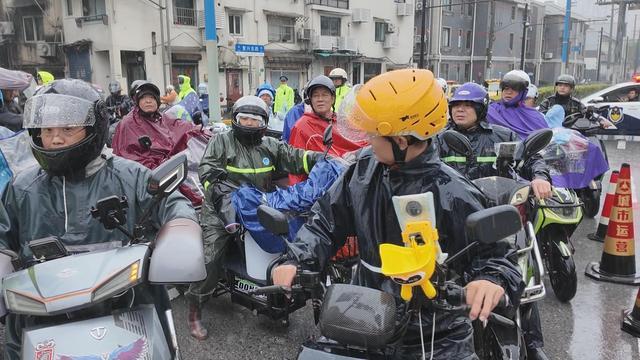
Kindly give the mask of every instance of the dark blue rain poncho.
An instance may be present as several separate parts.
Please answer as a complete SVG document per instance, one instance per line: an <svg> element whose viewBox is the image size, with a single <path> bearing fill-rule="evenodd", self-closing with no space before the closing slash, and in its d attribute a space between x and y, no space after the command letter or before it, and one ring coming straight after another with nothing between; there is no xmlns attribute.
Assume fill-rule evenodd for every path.
<svg viewBox="0 0 640 360"><path fill-rule="evenodd" d="M233 194L232 201L236 211L239 222L249 231L256 242L265 251L271 253L282 253L286 248L282 238L269 232L258 222L257 211L258 206L263 204L291 215L289 223L289 241L293 239L305 220L300 214L308 211L318 198L322 196L341 175L345 168L338 160L331 159L314 164L307 180L288 187L268 193L262 192L251 185L243 185Z"/></svg>

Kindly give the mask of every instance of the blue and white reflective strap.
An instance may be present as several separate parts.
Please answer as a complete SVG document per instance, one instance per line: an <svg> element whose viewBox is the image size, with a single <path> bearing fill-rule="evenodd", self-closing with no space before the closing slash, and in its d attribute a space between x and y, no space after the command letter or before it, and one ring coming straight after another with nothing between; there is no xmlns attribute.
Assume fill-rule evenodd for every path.
<svg viewBox="0 0 640 360"><path fill-rule="evenodd" d="M371 271L375 273L382 273L381 268L382 267L377 267L370 264L366 262L362 259L360 259L361 264L366 268Z"/></svg>

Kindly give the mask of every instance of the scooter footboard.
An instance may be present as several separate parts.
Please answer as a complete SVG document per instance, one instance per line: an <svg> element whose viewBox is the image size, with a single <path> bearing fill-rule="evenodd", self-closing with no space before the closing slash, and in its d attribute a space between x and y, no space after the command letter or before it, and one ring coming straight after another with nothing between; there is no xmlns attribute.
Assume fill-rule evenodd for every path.
<svg viewBox="0 0 640 360"><path fill-rule="evenodd" d="M114 312L112 315L58 325L27 329L23 333L22 359L88 359L92 358L101 359L171 359L171 354L168 347L160 321L153 305L141 305L134 308Z"/></svg>

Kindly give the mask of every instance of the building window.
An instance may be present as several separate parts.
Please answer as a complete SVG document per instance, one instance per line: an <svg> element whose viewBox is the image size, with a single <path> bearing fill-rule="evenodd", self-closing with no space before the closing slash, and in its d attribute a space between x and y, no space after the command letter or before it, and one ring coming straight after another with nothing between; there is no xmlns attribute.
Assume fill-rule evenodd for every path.
<svg viewBox="0 0 640 360"><path fill-rule="evenodd" d="M372 78L380 74L381 72L381 63L365 63L364 66L364 83L365 83Z"/></svg>
<svg viewBox="0 0 640 360"><path fill-rule="evenodd" d="M442 32L442 46L445 47L450 47L450 33L451 29L446 27L443 27Z"/></svg>
<svg viewBox="0 0 640 360"><path fill-rule="evenodd" d="M458 34L458 42L457 44L459 49L460 48L462 47L462 40L463 30L461 29L459 29Z"/></svg>
<svg viewBox="0 0 640 360"><path fill-rule="evenodd" d="M452 11L452 7L451 0L442 0L441 6L442 5L446 11Z"/></svg>
<svg viewBox="0 0 640 360"><path fill-rule="evenodd" d="M384 42L385 38L385 34L387 29L387 24L384 22L375 22L375 41L378 42Z"/></svg>
<svg viewBox="0 0 640 360"><path fill-rule="evenodd" d="M514 35L515 34L511 33L509 35L509 49L512 50L513 50L514 46Z"/></svg>
<svg viewBox="0 0 640 360"><path fill-rule="evenodd" d="M465 63L464 68L464 79L461 81L468 81L470 74L470 63Z"/></svg>
<svg viewBox="0 0 640 360"><path fill-rule="evenodd" d="M66 2L67 14L68 16L72 16L73 14L73 0L67 0Z"/></svg>
<svg viewBox="0 0 640 360"><path fill-rule="evenodd" d="M516 6L512 6L511 15L511 19L514 20L515 20L516 16Z"/></svg>
<svg viewBox="0 0 640 360"><path fill-rule="evenodd" d="M466 36L466 48L469 49L471 48L472 40L472 31L467 31Z"/></svg>
<svg viewBox="0 0 640 360"><path fill-rule="evenodd" d="M31 42L44 41L44 35L43 18L40 16L23 16L23 22L24 36L25 42Z"/></svg>
<svg viewBox="0 0 640 360"><path fill-rule="evenodd" d="M341 18L337 17L333 17L321 16L321 36L340 36L341 32Z"/></svg>
<svg viewBox="0 0 640 360"><path fill-rule="evenodd" d="M242 35L242 15L236 15L230 14L228 17L229 30L229 34L239 36L237 35Z"/></svg>
<svg viewBox="0 0 640 360"><path fill-rule="evenodd" d="M354 62L352 68L352 80L354 85L359 84L361 83L360 79L361 71L361 63L357 62Z"/></svg>
<svg viewBox="0 0 640 360"><path fill-rule="evenodd" d="M195 26L196 24L196 18L197 20L195 5L193 0L174 0L174 24L180 25Z"/></svg>
<svg viewBox="0 0 640 360"><path fill-rule="evenodd" d="M306 4L310 4L327 6L332 7L344 9L349 9L349 0L307 0Z"/></svg>
<svg viewBox="0 0 640 360"><path fill-rule="evenodd" d="M82 0L83 10L83 16L88 17L102 15L106 14L105 0Z"/></svg>
<svg viewBox="0 0 640 360"><path fill-rule="evenodd" d="M467 15L472 16L473 16L474 10L474 4L470 3L469 2L467 9Z"/></svg>
<svg viewBox="0 0 640 360"><path fill-rule="evenodd" d="M449 64L447 63L442 63L441 66L441 72L440 77L447 79L449 78Z"/></svg>
<svg viewBox="0 0 640 360"><path fill-rule="evenodd" d="M267 16L268 30L268 42L275 42L292 43L295 41L294 36L295 19L293 18L274 16Z"/></svg>

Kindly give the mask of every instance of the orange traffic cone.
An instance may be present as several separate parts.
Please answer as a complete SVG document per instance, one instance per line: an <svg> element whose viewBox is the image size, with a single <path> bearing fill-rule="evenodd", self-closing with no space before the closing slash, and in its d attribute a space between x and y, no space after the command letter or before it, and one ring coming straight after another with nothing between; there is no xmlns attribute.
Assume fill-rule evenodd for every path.
<svg viewBox="0 0 640 360"><path fill-rule="evenodd" d="M606 235L609 222L609 219L613 202L619 174L619 171L616 170L611 173L609 184L606 195L598 226L596 232L588 235L588 238L595 241L603 242Z"/></svg>
<svg viewBox="0 0 640 360"><path fill-rule="evenodd" d="M631 186L630 165L625 163L621 168L617 185L608 228L601 260L600 262L593 262L588 265L585 271L586 275L597 280L626 284L640 284L640 275L636 274L632 203Z"/></svg>
<svg viewBox="0 0 640 360"><path fill-rule="evenodd" d="M640 288L636 297L633 309L628 311L624 310L622 312L622 320L621 329L626 332L636 337L640 337Z"/></svg>

